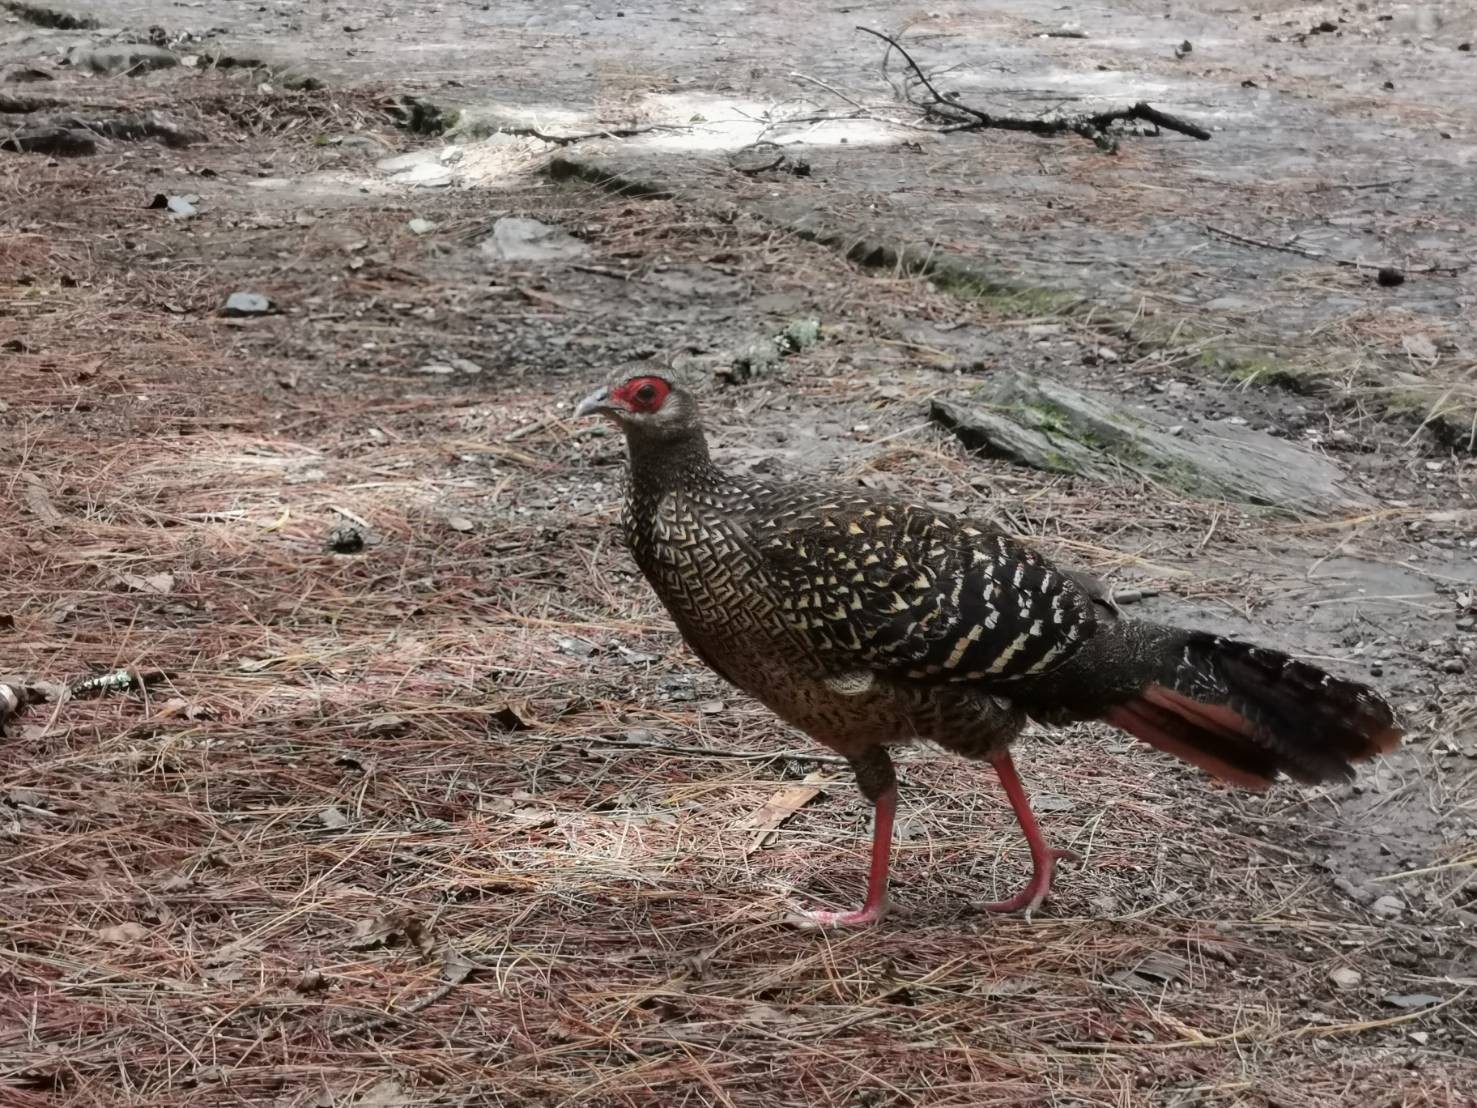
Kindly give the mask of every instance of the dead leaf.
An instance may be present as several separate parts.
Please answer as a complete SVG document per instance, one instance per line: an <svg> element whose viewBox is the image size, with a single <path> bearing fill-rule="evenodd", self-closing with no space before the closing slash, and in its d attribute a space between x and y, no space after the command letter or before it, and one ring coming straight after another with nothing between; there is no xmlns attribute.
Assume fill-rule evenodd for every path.
<svg viewBox="0 0 1477 1108"><path fill-rule="evenodd" d="M361 1094L355 1102L356 1108L407 1108L411 1103L411 1098L394 1078L385 1078Z"/></svg>
<svg viewBox="0 0 1477 1108"><path fill-rule="evenodd" d="M15 787L8 790L7 799L11 805L38 808L44 808L47 804L47 794L40 790L24 787Z"/></svg>
<svg viewBox="0 0 1477 1108"><path fill-rule="evenodd" d="M477 968L475 964L453 948L448 947L443 954L443 975L446 981L451 984L459 984L465 981Z"/></svg>
<svg viewBox="0 0 1477 1108"><path fill-rule="evenodd" d="M392 737L400 734L405 731L409 722L402 716L387 713L372 717L363 724L361 732L364 736L373 737Z"/></svg>
<svg viewBox="0 0 1477 1108"><path fill-rule="evenodd" d="M419 919L402 910L386 914L380 914L370 919L362 919L355 926L354 933L346 943L350 950L366 950L403 944L414 948L423 954L430 954L435 945L434 936Z"/></svg>
<svg viewBox="0 0 1477 1108"><path fill-rule="evenodd" d="M490 712L489 723L493 729L510 732L523 731L529 730L531 726L527 720L533 717L525 712L521 712L510 705L506 704Z"/></svg>
<svg viewBox="0 0 1477 1108"><path fill-rule="evenodd" d="M1038 793L1031 798L1033 808L1038 812L1063 812L1072 810L1076 806L1076 802L1067 797L1058 794L1048 793Z"/></svg>
<svg viewBox="0 0 1477 1108"><path fill-rule="evenodd" d="M318 812L318 818L325 828L332 830L340 830L350 825L351 821L338 806L329 806Z"/></svg>
<svg viewBox="0 0 1477 1108"><path fill-rule="evenodd" d="M1152 952L1133 967L1118 971L1110 976L1109 980L1130 988L1155 987L1178 980L1188 972L1190 965L1184 958L1169 952Z"/></svg>
<svg viewBox="0 0 1477 1108"><path fill-rule="evenodd" d="M27 474L23 496L27 506L42 523L50 524L63 520L63 515L51 501L40 478L33 474Z"/></svg>
<svg viewBox="0 0 1477 1108"><path fill-rule="evenodd" d="M243 937L232 941L204 955L203 960L207 965L218 965L261 950L261 945L259 940Z"/></svg>
<svg viewBox="0 0 1477 1108"><path fill-rule="evenodd" d="M1029 977L1004 977L987 984L981 995L988 998L995 998L1017 996L1031 993L1043 988L1044 979Z"/></svg>
<svg viewBox="0 0 1477 1108"><path fill-rule="evenodd" d="M1439 354L1435 345L1427 336L1420 334L1406 335L1402 340L1402 347L1412 359L1432 364L1438 360Z"/></svg>
<svg viewBox="0 0 1477 1108"><path fill-rule="evenodd" d="M162 595L168 594L173 590L175 583L174 576L166 572L150 575L120 574L113 577L113 583L128 591Z"/></svg>
<svg viewBox="0 0 1477 1108"><path fill-rule="evenodd" d="M100 929L97 933L98 938L105 942L117 945L130 945L147 937L147 929L135 922L129 921Z"/></svg>
<svg viewBox="0 0 1477 1108"><path fill-rule="evenodd" d="M813 771L799 784L787 786L774 794L750 817L749 826L759 831L747 849L746 855L754 853L768 841L774 831L803 807L822 794L824 786L832 781L823 771Z"/></svg>
<svg viewBox="0 0 1477 1108"><path fill-rule="evenodd" d="M182 698L174 697L166 701L159 709L156 718L163 719L172 718L180 716L190 720L211 719L213 714L209 708L192 703Z"/></svg>
<svg viewBox="0 0 1477 1108"><path fill-rule="evenodd" d="M1439 1003L1441 998L1432 994L1420 993L1412 994L1387 994L1383 999L1385 1003L1394 1007L1405 1009L1414 1009L1426 1007Z"/></svg>

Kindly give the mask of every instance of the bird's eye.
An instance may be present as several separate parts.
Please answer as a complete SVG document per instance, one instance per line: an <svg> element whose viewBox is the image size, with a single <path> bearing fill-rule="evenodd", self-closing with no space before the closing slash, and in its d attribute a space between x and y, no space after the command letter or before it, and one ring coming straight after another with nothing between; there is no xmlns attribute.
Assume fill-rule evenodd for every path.
<svg viewBox="0 0 1477 1108"><path fill-rule="evenodd" d="M655 387L652 384L648 383L641 386L635 393L635 398L638 402L645 403L649 403L655 399L656 393Z"/></svg>

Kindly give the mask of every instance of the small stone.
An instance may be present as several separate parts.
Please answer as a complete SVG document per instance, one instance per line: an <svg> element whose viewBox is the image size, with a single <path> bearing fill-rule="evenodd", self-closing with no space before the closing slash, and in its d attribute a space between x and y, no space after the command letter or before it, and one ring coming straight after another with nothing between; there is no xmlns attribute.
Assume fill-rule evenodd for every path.
<svg viewBox="0 0 1477 1108"><path fill-rule="evenodd" d="M494 224L492 236L482 242L480 248L485 258L491 261L545 261L584 257L590 253L589 246L560 228L529 218L509 216L501 218Z"/></svg>
<svg viewBox="0 0 1477 1108"><path fill-rule="evenodd" d="M347 524L335 527L329 534L327 540L328 550L338 554L354 554L362 551L365 546L365 539L361 530L356 526Z"/></svg>
<svg viewBox="0 0 1477 1108"><path fill-rule="evenodd" d="M276 309L274 303L264 295L252 292L238 291L229 295L221 312L223 316L235 318L254 317L270 314Z"/></svg>
<svg viewBox="0 0 1477 1108"><path fill-rule="evenodd" d="M438 224L430 220L419 218L414 218L409 220L407 225L410 231L414 234L420 236L432 233L437 229Z"/></svg>
<svg viewBox="0 0 1477 1108"><path fill-rule="evenodd" d="M466 517L458 515L451 515L446 518L446 524L451 530L463 533L473 531L474 525L472 521Z"/></svg>
<svg viewBox="0 0 1477 1108"><path fill-rule="evenodd" d="M1387 894L1375 900L1371 906L1371 911L1380 918L1391 919L1398 918L1403 912L1405 906L1399 898Z"/></svg>
<svg viewBox="0 0 1477 1108"><path fill-rule="evenodd" d="M172 216L183 219L192 217L198 214L198 210L188 198L180 196L167 197L166 206Z"/></svg>
<svg viewBox="0 0 1477 1108"><path fill-rule="evenodd" d="M1338 988L1342 990L1349 990L1357 987L1362 981L1362 975L1355 969L1345 966L1334 968L1328 975L1331 982Z"/></svg>
<svg viewBox="0 0 1477 1108"><path fill-rule="evenodd" d="M324 984L323 974L317 968L309 968L301 974L293 986L294 990L303 993L313 992L322 988Z"/></svg>
<svg viewBox="0 0 1477 1108"><path fill-rule="evenodd" d="M1400 269L1392 267L1381 267L1376 274L1376 282L1383 287L1395 287L1404 283L1406 279L1405 275Z"/></svg>
<svg viewBox="0 0 1477 1108"><path fill-rule="evenodd" d="M1105 346L1097 348L1097 356L1099 360L1105 363L1115 363L1120 360L1120 356L1114 349Z"/></svg>

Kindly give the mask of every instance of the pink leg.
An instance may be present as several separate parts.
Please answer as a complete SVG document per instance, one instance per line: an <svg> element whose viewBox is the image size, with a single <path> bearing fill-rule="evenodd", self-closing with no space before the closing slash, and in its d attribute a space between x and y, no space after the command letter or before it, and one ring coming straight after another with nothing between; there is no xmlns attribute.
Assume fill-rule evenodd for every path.
<svg viewBox="0 0 1477 1108"><path fill-rule="evenodd" d="M876 797L873 834L866 900L859 910L848 912L817 910L801 913L804 919L820 927L851 927L867 925L878 921L885 915L888 905L888 879L893 828L897 802L897 791L895 785L890 785Z"/></svg>
<svg viewBox="0 0 1477 1108"><path fill-rule="evenodd" d="M1033 875L1023 890L1015 896L1005 901L982 904L977 906L982 911L1006 913L1025 909L1028 914L1036 909L1045 899L1050 889L1055 861L1059 858L1073 858L1071 852L1051 849L1046 843L1031 809L1029 799L1017 774L1008 750L990 760L999 777L1029 846L1033 864Z"/></svg>

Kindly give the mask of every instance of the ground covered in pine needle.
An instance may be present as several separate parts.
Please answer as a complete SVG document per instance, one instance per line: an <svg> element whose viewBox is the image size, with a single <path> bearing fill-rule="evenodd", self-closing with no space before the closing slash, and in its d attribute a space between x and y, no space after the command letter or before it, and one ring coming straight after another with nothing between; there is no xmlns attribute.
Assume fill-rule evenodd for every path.
<svg viewBox="0 0 1477 1108"><path fill-rule="evenodd" d="M533 163L501 190L359 191L375 157L321 138L361 128L391 149L410 145L373 98L232 89L197 110L214 141L185 151L141 146L121 159L0 161L0 305L4 497L0 504L0 670L37 697L9 719L0 752L0 1099L9 1105L1124 1105L1464 1105L1477 1089L1477 700L1472 696L1473 462L1363 412L1358 397L1234 389L1122 336L874 271L746 219L548 182ZM861 893L869 817L845 770L705 670L682 646L617 541L619 441L568 419L571 404L618 363L644 356L696 365L718 453L734 467L863 482L1000 518L1057 556L1158 596L1145 610L1263 637L1389 689L1412 724L1409 747L1348 786L1240 795L1103 727L1027 736L1017 757L1051 841L1079 853L1035 919L983 917L971 905L1012 892L1025 877L1025 848L1000 789L985 769L923 751L904 754L894 917L858 934L804 932L786 921L796 904L850 905ZM1237 418L1324 443L1376 506L1306 521L1195 499L1126 472L1119 482L1073 481L974 457L927 421L928 403L1005 366L1053 370L1206 419ZM578 264L483 266L476 243L509 212L561 224L591 247ZM701 358L810 314L822 321L823 341L750 383L722 388ZM908 328L989 328L998 352L962 370ZM280 314L232 321L218 309L238 289L270 294ZM205 192L213 197L192 220L147 207L154 193ZM342 189L254 188L252 176L341 178ZM123 669L122 688L63 693L66 682Z"/></svg>

